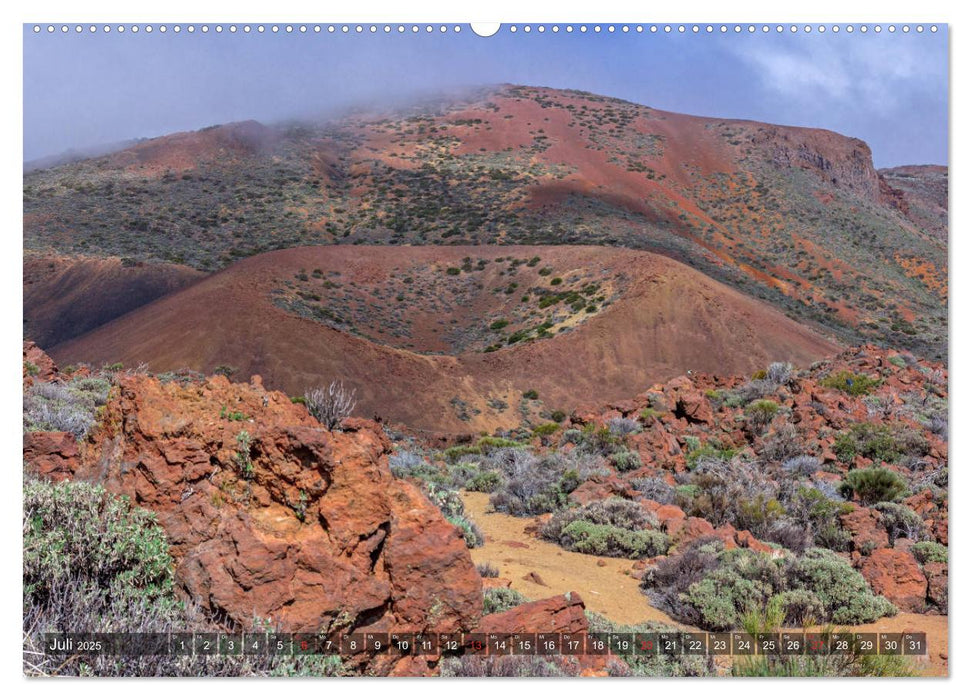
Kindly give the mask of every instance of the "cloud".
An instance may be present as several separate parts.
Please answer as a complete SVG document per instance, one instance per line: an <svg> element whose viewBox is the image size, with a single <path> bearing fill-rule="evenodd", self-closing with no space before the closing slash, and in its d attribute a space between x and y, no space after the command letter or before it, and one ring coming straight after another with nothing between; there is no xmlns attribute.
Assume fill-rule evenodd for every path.
<svg viewBox="0 0 971 700"><path fill-rule="evenodd" d="M910 104L913 93L931 90L946 91L947 69L947 56L944 43L938 38L875 35L833 36L823 37L753 37L748 41L734 41L727 49L752 69L763 88L779 97L805 104L818 104L820 100L831 100L863 106L885 117L904 105ZM929 46L928 39L936 43Z"/></svg>

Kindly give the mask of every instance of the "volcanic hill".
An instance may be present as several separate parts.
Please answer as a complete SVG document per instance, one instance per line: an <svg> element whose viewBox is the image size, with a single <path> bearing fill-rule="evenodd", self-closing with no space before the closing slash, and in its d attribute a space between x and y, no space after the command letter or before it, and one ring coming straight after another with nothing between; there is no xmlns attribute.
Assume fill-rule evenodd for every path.
<svg viewBox="0 0 971 700"><path fill-rule="evenodd" d="M835 351L836 344L769 307L662 255L618 248L567 246L318 246L277 251L252 257L52 349L59 363L146 363L157 373L188 367L209 371L230 364L241 378L258 373L268 385L294 394L337 377L358 390L358 413L406 424L411 428L454 433L508 428L592 401L620 400L659 380L687 372L750 372L778 359L805 365Z"/></svg>
<svg viewBox="0 0 971 700"><path fill-rule="evenodd" d="M211 272L266 251L321 244L461 245L500 244L621 246L652 251L676 259L746 294L765 299L791 317L836 334L843 342L873 341L907 349L933 359L946 358L947 320L946 168L876 170L866 143L827 131L676 114L583 92L505 85L388 114L354 114L330 123L266 126L247 121L149 140L112 154L24 174L25 250L47 255L113 257L144 264L140 274L163 262ZM36 336L32 314L28 314L27 334Z"/></svg>

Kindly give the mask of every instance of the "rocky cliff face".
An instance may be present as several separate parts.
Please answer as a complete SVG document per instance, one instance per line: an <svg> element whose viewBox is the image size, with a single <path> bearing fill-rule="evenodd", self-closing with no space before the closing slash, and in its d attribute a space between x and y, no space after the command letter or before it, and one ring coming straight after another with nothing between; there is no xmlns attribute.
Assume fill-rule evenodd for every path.
<svg viewBox="0 0 971 700"><path fill-rule="evenodd" d="M753 144L764 150L773 166L783 169L799 168L815 172L823 182L850 191L875 203L881 195L880 178L873 165L871 149L864 141L823 130L759 125L752 137Z"/></svg>
<svg viewBox="0 0 971 700"><path fill-rule="evenodd" d="M342 432L328 432L285 395L264 390L258 377L248 384L232 384L221 375L186 385L137 374L120 374L98 429L73 456L34 463L53 478L91 479L157 513L177 562L176 577L187 598L230 628L247 629L259 621L286 632L340 633L377 631L452 632L474 628L482 609L481 584L461 535L415 486L392 477L386 460L389 445L379 425L368 421L348 419ZM351 664L378 673L428 673L433 661L387 657L351 659ZM43 442L32 438L26 447L43 452Z"/></svg>

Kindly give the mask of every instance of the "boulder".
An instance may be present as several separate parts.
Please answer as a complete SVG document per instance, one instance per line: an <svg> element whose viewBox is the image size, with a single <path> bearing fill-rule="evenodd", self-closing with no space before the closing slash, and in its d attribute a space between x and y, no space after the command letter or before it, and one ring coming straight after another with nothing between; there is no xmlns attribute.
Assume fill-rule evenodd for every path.
<svg viewBox="0 0 971 700"><path fill-rule="evenodd" d="M51 358L32 341L26 339L23 343L23 377L26 382L38 381L47 382L55 379L59 370Z"/></svg>
<svg viewBox="0 0 971 700"><path fill-rule="evenodd" d="M498 588L511 588L511 580L506 578L494 577L484 577L482 580L482 585L484 590Z"/></svg>
<svg viewBox="0 0 971 700"><path fill-rule="evenodd" d="M675 409L675 415L684 419L691 423L697 423L709 425L714 424L714 418L710 402L700 391L688 391L683 393L678 397Z"/></svg>
<svg viewBox="0 0 971 700"><path fill-rule="evenodd" d="M495 613L482 617L476 631L484 633L517 633L534 632L585 633L589 627L584 612L586 606L577 592L564 594L520 605L503 612Z"/></svg>
<svg viewBox="0 0 971 700"><path fill-rule="evenodd" d="M120 375L117 396L106 406L106 419L91 437L91 446L74 476L96 481L156 512L176 562L176 580L184 595L204 610L246 629L258 617L287 632L466 631L475 627L482 610L482 583L460 533L415 486L392 476L386 459L390 446L380 426L365 420L345 420L343 432L328 432L284 394L215 377L197 385L164 384L148 376ZM348 659L349 665L380 674L431 672L434 660L417 665L387 656L363 658ZM224 418L224 405L245 416L242 421Z"/></svg>
<svg viewBox="0 0 971 700"><path fill-rule="evenodd" d="M856 508L850 513L840 516L841 524L850 534L854 549L863 552L877 548L885 548L889 546L889 539L886 529L880 522L878 512L867 508Z"/></svg>
<svg viewBox="0 0 971 700"><path fill-rule="evenodd" d="M674 544L682 546L702 537L710 537L715 534L715 530L711 523L704 519L692 516L681 520L668 521L666 528L667 533Z"/></svg>
<svg viewBox="0 0 971 700"><path fill-rule="evenodd" d="M876 593L884 596L902 610L912 612L921 612L925 611L928 592L928 582L916 560L910 552L881 547L862 559L860 567L861 573Z"/></svg>
<svg viewBox="0 0 971 700"><path fill-rule="evenodd" d="M598 476L593 477L571 492L570 498L581 506L613 497L632 499L638 494L629 484L614 476Z"/></svg>
<svg viewBox="0 0 971 700"><path fill-rule="evenodd" d="M929 562L923 566L924 575L927 578L928 586L927 598L930 604L936 607L941 614L948 615L948 564L943 562Z"/></svg>
<svg viewBox="0 0 971 700"><path fill-rule="evenodd" d="M40 475L57 480L70 476L77 469L80 458L77 442L71 433L63 432L29 432L23 434L23 456L24 462L37 471Z"/></svg>

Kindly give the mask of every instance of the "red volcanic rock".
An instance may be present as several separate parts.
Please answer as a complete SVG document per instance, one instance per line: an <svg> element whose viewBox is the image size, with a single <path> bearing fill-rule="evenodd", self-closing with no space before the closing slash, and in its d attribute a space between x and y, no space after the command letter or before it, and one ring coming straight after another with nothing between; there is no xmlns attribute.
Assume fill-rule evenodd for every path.
<svg viewBox="0 0 971 700"><path fill-rule="evenodd" d="M873 548L884 548L889 546L889 539L885 527L880 524L879 516L877 512L867 508L856 508L851 512L840 517L842 525L850 534L854 549L861 551Z"/></svg>
<svg viewBox="0 0 971 700"><path fill-rule="evenodd" d="M704 395L698 391L688 391L680 395L676 403L675 414L686 419L690 423L702 423L710 426L714 421L714 418L710 403Z"/></svg>
<svg viewBox="0 0 971 700"><path fill-rule="evenodd" d="M482 610L482 585L461 535L414 485L392 477L387 463L388 441L378 425L359 419L344 421L345 432L328 432L284 394L215 377L197 385L162 384L152 377L121 375L117 396L106 408L106 419L96 433L75 476L95 480L155 512L171 543L179 586L202 609L225 617L246 629L257 617L292 632L335 632L400 630L446 632L472 629ZM377 657L354 659L349 663L380 673L413 673L415 666ZM247 417L240 421L221 417L225 406Z"/></svg>
<svg viewBox="0 0 971 700"><path fill-rule="evenodd" d="M503 588L507 588L511 587L511 580L509 579L494 577L484 577L482 580L483 589Z"/></svg>
<svg viewBox="0 0 971 700"><path fill-rule="evenodd" d="M715 529L707 520L696 517L689 517L683 520L679 520L671 521L667 527L667 532L673 542L678 545L684 545L703 537L709 537L715 534Z"/></svg>
<svg viewBox="0 0 971 700"><path fill-rule="evenodd" d="M490 614L482 618L476 632L509 634L554 632L576 634L585 634L588 630L588 622L584 613L585 605L577 592L569 593L524 604L503 612ZM555 663L569 675L592 676L607 676L609 663L616 663L620 675L625 675L626 664L614 657L591 655L572 656L565 655L551 657L551 661Z"/></svg>
<svg viewBox="0 0 971 700"><path fill-rule="evenodd" d="M569 495L572 500L581 505L585 505L592 502L604 500L612 497L633 498L636 494L629 484L614 476L595 476L582 484Z"/></svg>
<svg viewBox="0 0 971 700"><path fill-rule="evenodd" d="M740 545L737 540L739 534L733 526L729 523L725 523L725 524L716 529L714 533L724 544L726 549L733 549Z"/></svg>
<svg viewBox="0 0 971 700"><path fill-rule="evenodd" d="M56 479L64 478L73 474L78 465L80 457L77 442L72 434L64 432L29 432L24 434L23 455L24 461L38 471L41 475Z"/></svg>
<svg viewBox="0 0 971 700"><path fill-rule="evenodd" d="M884 596L904 611L923 612L926 607L926 601L928 593L928 582L915 559L909 552L887 548L875 550L870 556L864 558L860 567L861 573L876 593Z"/></svg>
<svg viewBox="0 0 971 700"><path fill-rule="evenodd" d="M756 538L747 530L735 532L735 540L738 546L763 553L772 553L774 549Z"/></svg>
<svg viewBox="0 0 971 700"><path fill-rule="evenodd" d="M929 562L922 567L928 583L927 599L930 603L938 608L942 614L948 614L948 564L943 562Z"/></svg>
<svg viewBox="0 0 971 700"><path fill-rule="evenodd" d="M585 604L575 591L565 594L524 604L503 612L483 616L476 631L484 633L556 632L565 633L582 633L587 631L588 625L584 612Z"/></svg>
<svg viewBox="0 0 971 700"><path fill-rule="evenodd" d="M25 380L31 380L35 378L40 381L47 382L57 377L58 369L52 359L32 341L26 340L23 343L23 376Z"/></svg>
<svg viewBox="0 0 971 700"><path fill-rule="evenodd" d="M655 510L655 514L662 526L667 527L668 522L673 521L679 521L684 519L686 515L682 509L674 505L666 504L667 505L662 505Z"/></svg>

